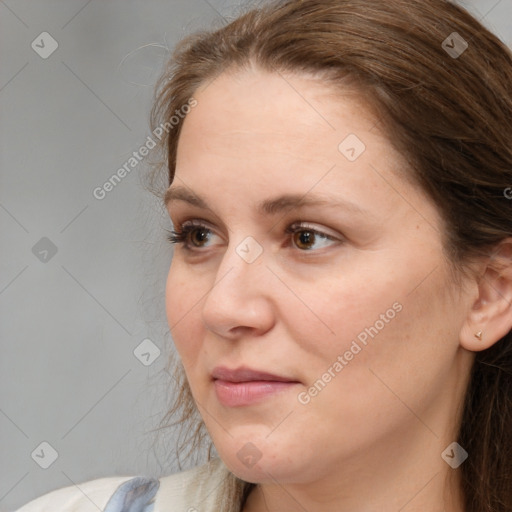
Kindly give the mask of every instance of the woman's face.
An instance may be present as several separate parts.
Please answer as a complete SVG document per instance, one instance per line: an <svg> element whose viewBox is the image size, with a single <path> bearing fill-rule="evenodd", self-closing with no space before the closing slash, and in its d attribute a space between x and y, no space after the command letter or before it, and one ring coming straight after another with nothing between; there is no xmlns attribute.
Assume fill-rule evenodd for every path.
<svg viewBox="0 0 512 512"><path fill-rule="evenodd" d="M179 142L175 180L170 188L168 207L175 230L194 224L184 244L176 245L165 292L168 321L196 403L220 456L235 474L249 482L311 482L335 474L350 478L356 469L372 471L380 464L417 459L418 466L442 464L441 451L455 439L455 413L463 395L470 358L459 346L459 334L473 298L451 285L441 243L441 222L437 210L420 190L399 176L398 169L405 164L379 129L379 124L352 95L337 93L312 77L272 74L255 69L222 76L195 93L197 104L186 117ZM234 369L247 367L294 381L287 384L231 384L213 380L212 372L219 366Z"/></svg>

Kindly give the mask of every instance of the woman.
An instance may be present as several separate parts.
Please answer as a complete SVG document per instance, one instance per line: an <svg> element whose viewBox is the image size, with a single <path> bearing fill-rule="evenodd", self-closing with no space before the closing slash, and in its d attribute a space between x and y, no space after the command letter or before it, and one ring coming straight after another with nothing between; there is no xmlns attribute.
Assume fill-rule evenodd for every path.
<svg viewBox="0 0 512 512"><path fill-rule="evenodd" d="M443 0L284 0L252 10L217 31L193 35L180 44L159 83L152 121L168 134L162 138L169 178L164 200L174 227L169 240L176 245L166 287L166 308L170 328L180 359L176 369L180 384L176 402L165 421L181 410L180 423L187 428L192 452L209 435L219 456L194 469L159 479L121 477L94 481L50 493L19 510L187 511L397 511L503 512L512 510L512 92L512 58L509 50L466 11Z"/></svg>

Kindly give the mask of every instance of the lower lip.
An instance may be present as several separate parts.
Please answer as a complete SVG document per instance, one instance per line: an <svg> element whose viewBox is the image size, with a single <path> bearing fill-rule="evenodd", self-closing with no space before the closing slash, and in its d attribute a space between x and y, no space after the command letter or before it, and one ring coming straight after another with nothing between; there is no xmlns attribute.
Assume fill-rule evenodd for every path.
<svg viewBox="0 0 512 512"><path fill-rule="evenodd" d="M232 407L249 405L279 392L289 389L299 383L296 382L260 381L236 382L226 381L218 379L214 381L215 390L219 400L223 405Z"/></svg>

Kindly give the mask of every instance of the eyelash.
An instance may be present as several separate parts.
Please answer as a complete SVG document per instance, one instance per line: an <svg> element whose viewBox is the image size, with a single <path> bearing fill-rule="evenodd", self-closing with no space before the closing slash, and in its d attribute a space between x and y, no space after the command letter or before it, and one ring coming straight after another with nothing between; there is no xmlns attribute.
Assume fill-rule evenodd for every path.
<svg viewBox="0 0 512 512"><path fill-rule="evenodd" d="M175 230L166 230L168 234L166 237L171 244L183 244L185 249L189 251L201 251L200 247L191 248L188 242L188 237L195 229L203 229L209 232L213 231L203 224L197 223L190 223L177 226ZM341 242L342 241L324 232L309 227L304 224L298 223L293 223L285 229L285 234L292 235L302 231L306 231L314 234L314 235L324 239ZM308 250L301 250L301 252L308 252Z"/></svg>

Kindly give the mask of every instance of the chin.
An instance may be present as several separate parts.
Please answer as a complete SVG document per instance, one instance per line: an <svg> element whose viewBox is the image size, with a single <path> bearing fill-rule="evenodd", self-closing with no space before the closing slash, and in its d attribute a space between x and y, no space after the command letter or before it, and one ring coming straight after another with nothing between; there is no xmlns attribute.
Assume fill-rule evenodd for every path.
<svg viewBox="0 0 512 512"><path fill-rule="evenodd" d="M234 458L230 457L229 460L223 459L225 464L234 475L247 482L258 484L273 483L277 480L281 482L291 477L289 464L283 474L280 462L276 461L273 462L261 460L251 466L241 462L236 456Z"/></svg>
<svg viewBox="0 0 512 512"><path fill-rule="evenodd" d="M276 438L273 444L264 438L269 434L266 432L260 436L254 436L234 437L229 439L229 445L219 446L217 452L229 470L239 478L249 483L275 483L275 481L286 482L296 481L297 471L294 464L294 458L290 456L292 448L285 445L283 441Z"/></svg>

